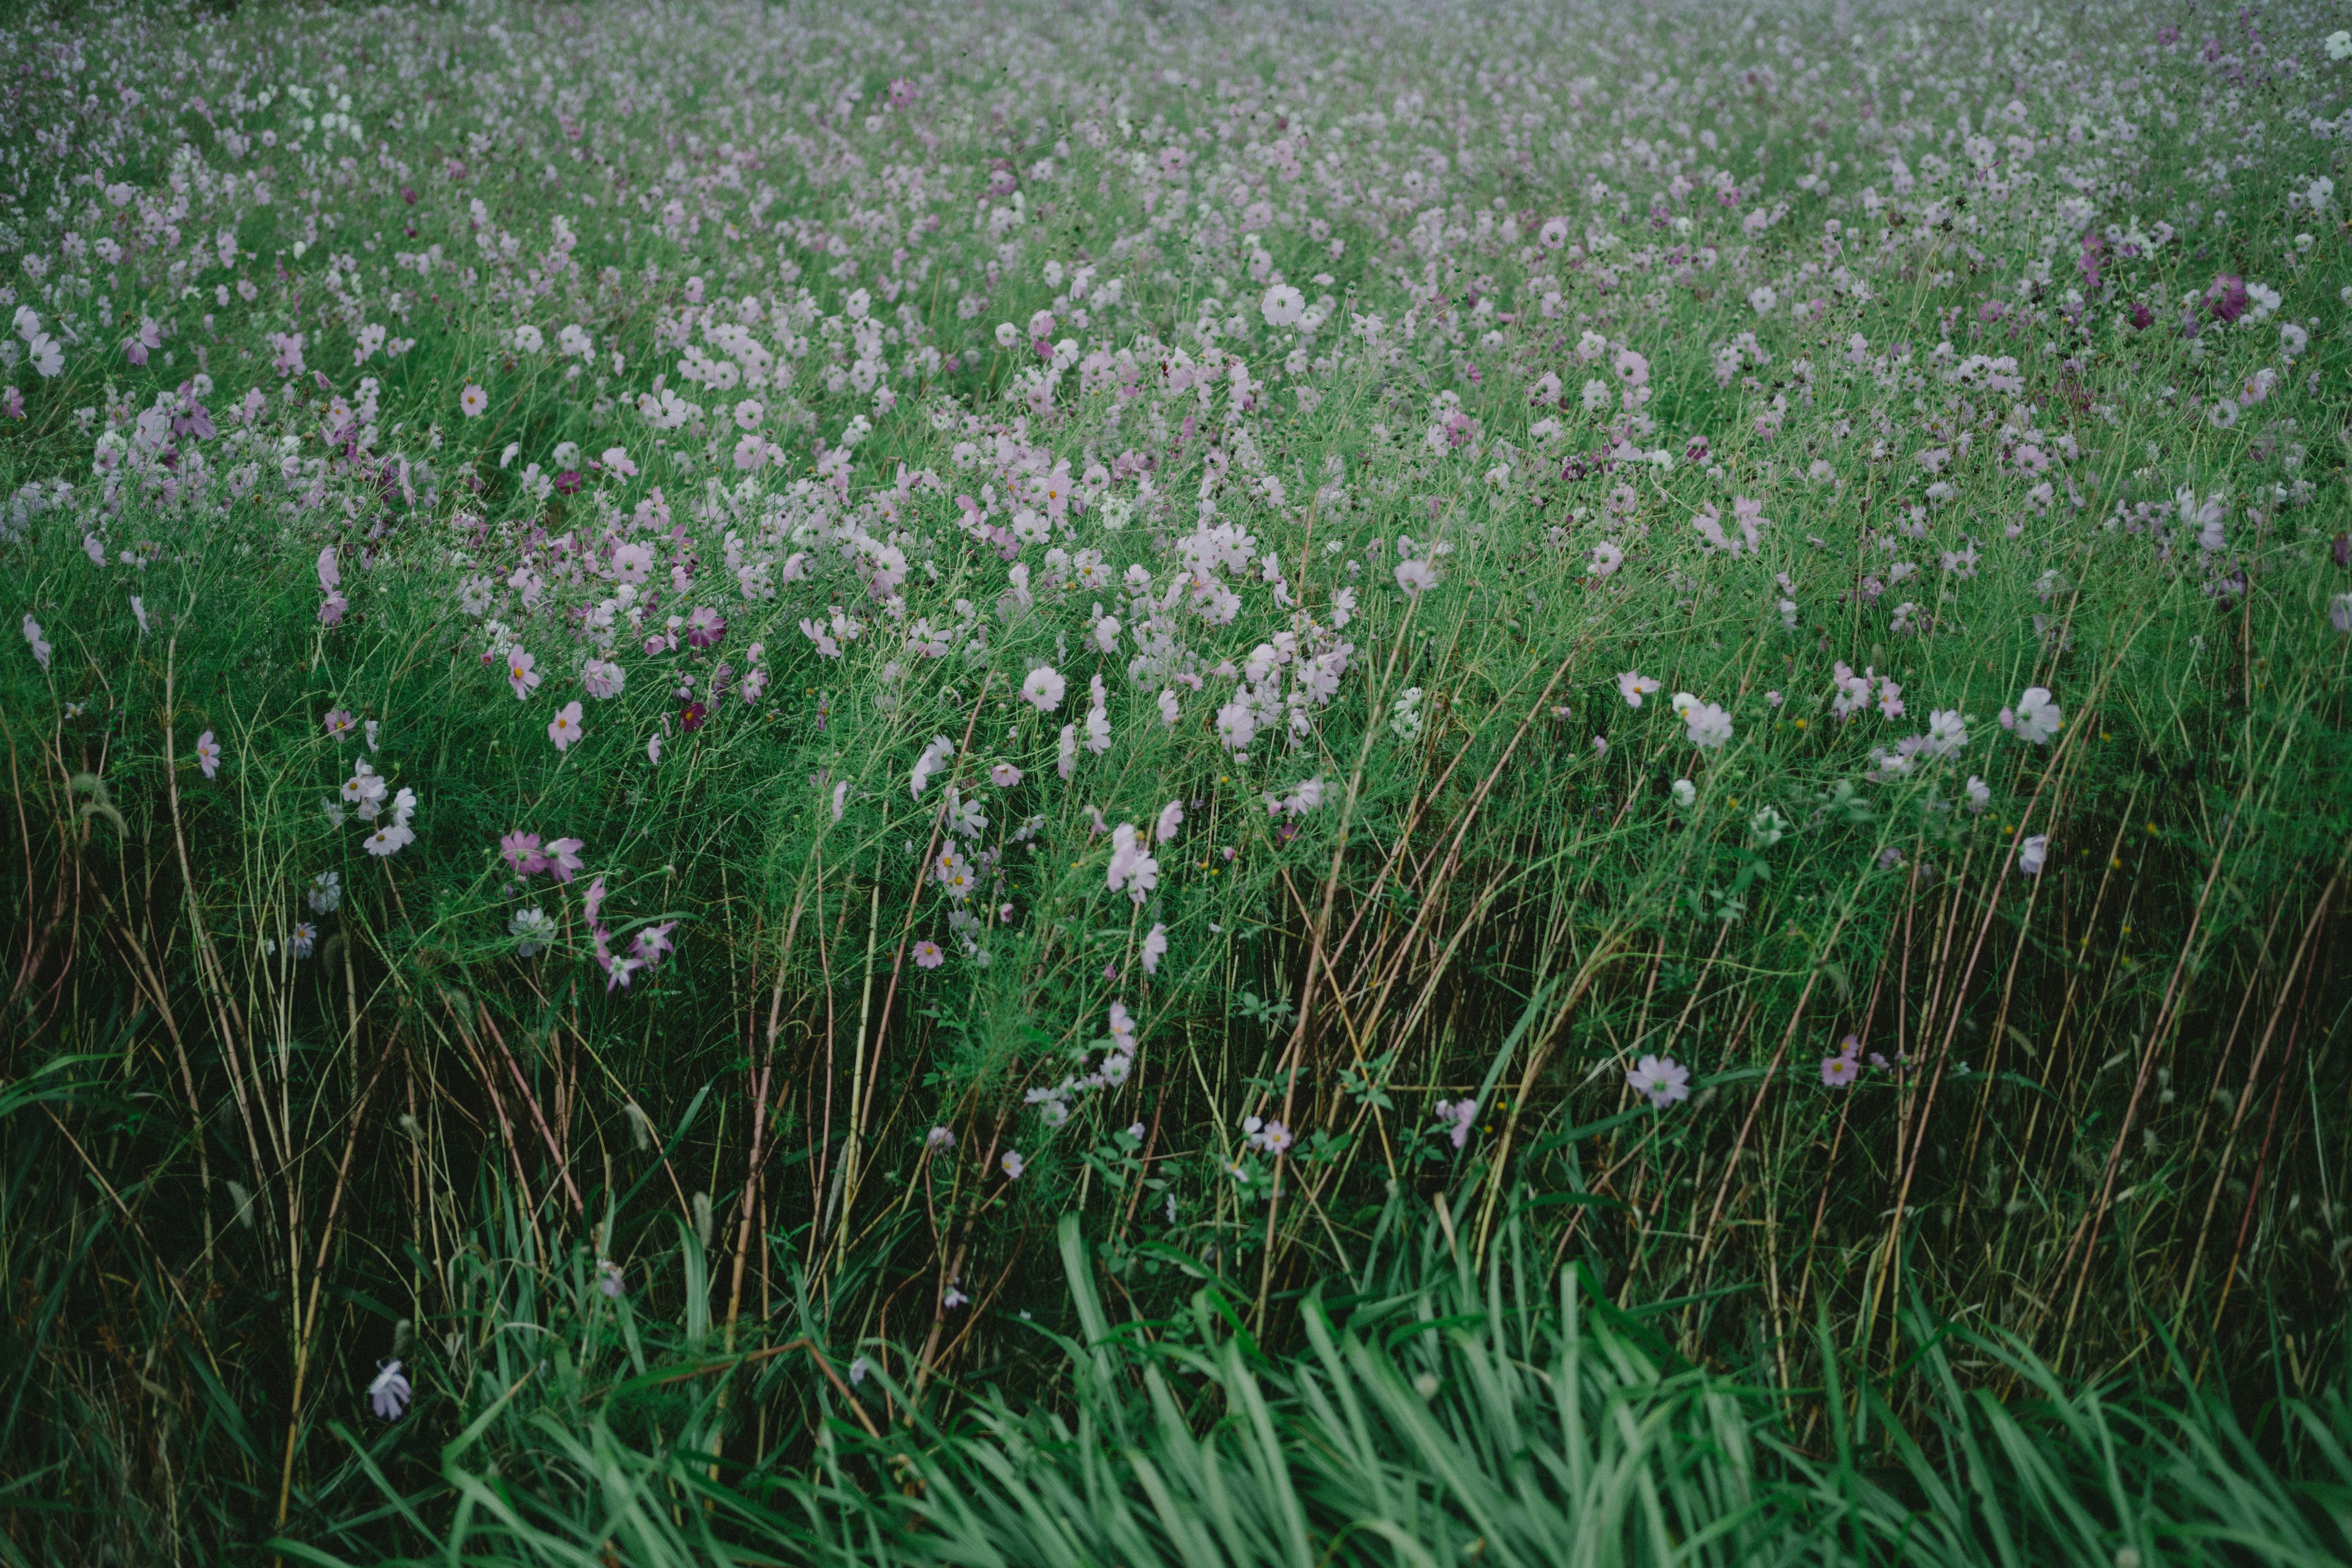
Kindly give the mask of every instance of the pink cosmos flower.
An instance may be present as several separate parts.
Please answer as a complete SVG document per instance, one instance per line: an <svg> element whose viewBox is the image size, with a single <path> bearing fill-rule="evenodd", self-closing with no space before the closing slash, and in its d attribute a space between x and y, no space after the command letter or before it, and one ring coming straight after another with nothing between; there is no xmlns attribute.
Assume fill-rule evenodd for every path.
<svg viewBox="0 0 2352 1568"><path fill-rule="evenodd" d="M1642 706L1645 696L1655 693L1662 689L1660 682L1633 670L1617 675L1616 681L1621 696L1629 707L1637 709Z"/></svg>
<svg viewBox="0 0 2352 1568"><path fill-rule="evenodd" d="M944 953L936 942L926 940L917 942L914 949L914 959L919 967L927 970L936 969L941 965L944 960Z"/></svg>
<svg viewBox="0 0 2352 1568"><path fill-rule="evenodd" d="M1025 1168L1025 1160L1017 1151L1007 1151L1002 1155L1000 1163L1008 1180L1019 1180Z"/></svg>
<svg viewBox="0 0 2352 1568"><path fill-rule="evenodd" d="M358 720L348 710L338 709L330 710L324 717L323 723L326 731L332 737L340 739L349 734L358 727Z"/></svg>
<svg viewBox="0 0 2352 1568"><path fill-rule="evenodd" d="M531 690L541 685L543 678L535 670L536 658L517 644L510 647L507 656L507 665L510 685L518 700L526 700Z"/></svg>
<svg viewBox="0 0 2352 1568"><path fill-rule="evenodd" d="M195 752L204 776L208 779L215 776L221 763L223 753L213 731L207 730L197 738Z"/></svg>
<svg viewBox="0 0 2352 1568"><path fill-rule="evenodd" d="M698 649L711 647L721 640L727 628L727 622L717 609L708 606L698 606L688 615L686 621L686 638L690 647Z"/></svg>
<svg viewBox="0 0 2352 1568"><path fill-rule="evenodd" d="M992 782L999 788L1010 789L1020 784L1024 776L1022 770L1008 763L1000 763L991 767L990 775Z"/></svg>
<svg viewBox="0 0 2352 1568"><path fill-rule="evenodd" d="M573 837L562 837L552 840L547 846L548 855L544 865L552 871L558 882L568 882L583 868L584 863L578 852L583 847L583 841Z"/></svg>
<svg viewBox="0 0 2352 1568"><path fill-rule="evenodd" d="M1169 948L1167 928L1164 923L1156 923L1145 936L1141 951L1142 963L1147 974L1156 974Z"/></svg>
<svg viewBox="0 0 2352 1568"><path fill-rule="evenodd" d="M517 874L527 877L549 869L550 863L540 852L541 841L540 836L517 830L503 836L500 841L500 855Z"/></svg>
<svg viewBox="0 0 2352 1568"><path fill-rule="evenodd" d="M583 667L582 677L583 685L592 697L601 700L617 697L625 686L625 672L620 666L609 660L591 659Z"/></svg>
<svg viewBox="0 0 2352 1568"><path fill-rule="evenodd" d="M1021 697L1042 712L1054 710L1063 699L1066 689L1066 679L1050 666L1040 666L1032 669L1023 683Z"/></svg>
<svg viewBox="0 0 2352 1568"><path fill-rule="evenodd" d="M582 704L574 700L565 705L549 724L547 733L560 753L566 751L570 746L583 738L584 732L581 724Z"/></svg>
<svg viewBox="0 0 2352 1568"><path fill-rule="evenodd" d="M1644 1055L1626 1076L1629 1087L1649 1098L1654 1107L1660 1109L1688 1099L1689 1069L1671 1058Z"/></svg>

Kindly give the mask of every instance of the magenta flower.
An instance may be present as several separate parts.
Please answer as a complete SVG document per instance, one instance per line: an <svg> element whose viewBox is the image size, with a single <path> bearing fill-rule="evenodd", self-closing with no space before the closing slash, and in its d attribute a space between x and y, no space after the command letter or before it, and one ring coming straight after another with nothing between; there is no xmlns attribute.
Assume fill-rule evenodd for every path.
<svg viewBox="0 0 2352 1568"><path fill-rule="evenodd" d="M689 647L698 649L709 648L720 641L727 628L727 622L717 609L708 606L698 606L688 615L685 622L686 637Z"/></svg>
<svg viewBox="0 0 2352 1568"><path fill-rule="evenodd" d="M691 733L699 729L707 718L708 710L705 705L698 700L687 704L680 713L680 723L685 732Z"/></svg>

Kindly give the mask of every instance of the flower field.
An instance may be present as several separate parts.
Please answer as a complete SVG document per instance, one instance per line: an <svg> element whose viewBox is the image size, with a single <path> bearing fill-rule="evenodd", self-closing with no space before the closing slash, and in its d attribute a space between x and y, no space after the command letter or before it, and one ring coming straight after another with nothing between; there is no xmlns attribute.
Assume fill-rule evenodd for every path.
<svg viewBox="0 0 2352 1568"><path fill-rule="evenodd" d="M2352 1389L2345 1383L2352 870L2352 20L2335 6L1717 5L37 5L0 47L0 734L8 747L0 1086L0 1557L8 1562L2309 1563L2352 1552Z"/></svg>

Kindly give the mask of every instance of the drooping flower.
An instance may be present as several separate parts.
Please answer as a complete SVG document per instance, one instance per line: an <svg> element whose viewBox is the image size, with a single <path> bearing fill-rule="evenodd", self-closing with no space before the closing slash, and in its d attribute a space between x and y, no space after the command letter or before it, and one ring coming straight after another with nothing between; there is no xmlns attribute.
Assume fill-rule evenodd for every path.
<svg viewBox="0 0 2352 1568"><path fill-rule="evenodd" d="M1636 1092L1647 1096L1654 1107L1660 1109L1688 1099L1689 1069L1670 1058L1643 1055L1627 1076L1627 1083Z"/></svg>
<svg viewBox="0 0 2352 1568"><path fill-rule="evenodd" d="M41 626L31 615L23 616L21 630L33 656L43 669L49 668L53 646L45 638Z"/></svg>
<svg viewBox="0 0 2352 1568"><path fill-rule="evenodd" d="M394 1359L383 1363L367 1390L373 1414L382 1420L394 1420L399 1418L413 1397L413 1385L403 1373L401 1361Z"/></svg>
<svg viewBox="0 0 2352 1568"><path fill-rule="evenodd" d="M1458 1151L1465 1147L1480 1107L1480 1102L1474 1097L1467 1097L1458 1101L1437 1100L1433 1109L1441 1131L1445 1132L1452 1146Z"/></svg>
<svg viewBox="0 0 2352 1568"><path fill-rule="evenodd" d="M548 736L561 754L583 738L584 732L582 726L582 704L576 700L566 704L549 723L547 729Z"/></svg>
<svg viewBox="0 0 2352 1568"><path fill-rule="evenodd" d="M583 667L582 672L583 684L590 696L598 700L607 700L619 696L625 684L625 672L617 663L603 659L591 659Z"/></svg>
<svg viewBox="0 0 2352 1568"><path fill-rule="evenodd" d="M597 1265L597 1289L608 1299L617 1299L625 1293L625 1286L623 1271L619 1266L608 1259L599 1258Z"/></svg>
<svg viewBox="0 0 2352 1568"><path fill-rule="evenodd" d="M223 753L213 731L207 729L198 737L195 746L195 753L204 776L208 779L215 776L221 763Z"/></svg>
<svg viewBox="0 0 2352 1568"><path fill-rule="evenodd" d="M2026 838L2020 847L2018 863L2020 870L2026 875L2038 875L2045 865L2048 853L2048 840L2046 836L2035 835Z"/></svg>
<svg viewBox="0 0 2352 1568"><path fill-rule="evenodd" d="M1141 960L1147 974L1156 974L1169 947L1166 924L1156 923L1144 938L1141 949Z"/></svg>
<svg viewBox="0 0 2352 1568"><path fill-rule="evenodd" d="M955 749L954 744L945 734L938 734L919 757L910 774L910 794L919 800L931 776L953 759Z"/></svg>

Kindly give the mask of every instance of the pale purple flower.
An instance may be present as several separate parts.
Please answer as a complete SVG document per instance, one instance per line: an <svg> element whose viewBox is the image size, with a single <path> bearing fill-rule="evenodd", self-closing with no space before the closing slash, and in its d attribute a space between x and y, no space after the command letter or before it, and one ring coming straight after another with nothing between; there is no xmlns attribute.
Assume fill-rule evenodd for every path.
<svg viewBox="0 0 2352 1568"><path fill-rule="evenodd" d="M950 1284L942 1296L942 1306L950 1311L968 1304L969 1297L958 1288ZM1008 1161L1017 1161L1017 1156L1007 1155Z"/></svg>
<svg viewBox="0 0 2352 1568"><path fill-rule="evenodd" d="M582 704L574 700L561 710L548 726L547 732L559 752L566 752L571 745L582 739L584 731L582 727Z"/></svg>
<svg viewBox="0 0 2352 1568"><path fill-rule="evenodd" d="M2018 864L2021 871L2027 875L2038 875L2044 866L2048 853L2048 840L2046 836L2035 835L2026 838L2021 846L2018 857Z"/></svg>
<svg viewBox="0 0 2352 1568"><path fill-rule="evenodd" d="M579 853L584 842L575 837L561 837L548 843L545 867L552 871L558 883L568 882L583 868L584 863Z"/></svg>
<svg viewBox="0 0 2352 1568"><path fill-rule="evenodd" d="M1025 1168L1025 1160L1017 1151L1006 1151L1001 1157L1000 1164L1008 1180L1019 1180Z"/></svg>
<svg viewBox="0 0 2352 1568"><path fill-rule="evenodd" d="M1858 1076L1859 1067L1853 1050L1849 1048L1837 1055L1821 1058L1821 1075L1822 1083L1827 1087L1843 1088L1851 1085Z"/></svg>
<svg viewBox="0 0 2352 1568"><path fill-rule="evenodd" d="M208 779L215 776L220 766L223 753L213 731L207 729L198 737L195 746L195 753L204 776Z"/></svg>
<svg viewBox="0 0 2352 1568"><path fill-rule="evenodd" d="M1457 1150L1464 1148L1480 1108L1479 1100L1474 1097L1466 1097L1459 1101L1437 1100L1433 1109L1440 1129L1445 1131L1453 1147Z"/></svg>
<svg viewBox="0 0 2352 1568"><path fill-rule="evenodd" d="M1443 579L1432 562L1421 559L1409 559L1400 563L1394 569L1394 576L1399 587L1411 595L1416 596L1439 585Z"/></svg>
<svg viewBox="0 0 2352 1568"><path fill-rule="evenodd" d="M49 668L53 646L45 639L42 627L33 616L26 615L22 621L22 633L36 660L45 671Z"/></svg>
<svg viewBox="0 0 2352 1568"><path fill-rule="evenodd" d="M1654 1107L1660 1109L1688 1099L1689 1069L1670 1058L1644 1055L1627 1075L1627 1082L1633 1090L1648 1097Z"/></svg>
<svg viewBox="0 0 2352 1568"><path fill-rule="evenodd" d="M2059 731L2063 719L2063 711L2046 687L2029 687L2020 700L2015 711L2004 708L2001 716L2002 728L2013 730L2019 739L2034 745L2044 744Z"/></svg>
<svg viewBox="0 0 2352 1568"><path fill-rule="evenodd" d="M957 1142L951 1130L944 1125L936 1125L926 1134L926 1146L934 1150L952 1149Z"/></svg>
<svg viewBox="0 0 2352 1568"><path fill-rule="evenodd" d="M358 728L358 720L348 710L337 709L329 711L324 717L323 725L327 732L332 737L341 739Z"/></svg>
<svg viewBox="0 0 2352 1568"><path fill-rule="evenodd" d="M1057 708L1066 692L1066 681L1053 667L1041 665L1032 669L1023 683L1020 696L1042 712L1051 711Z"/></svg>
<svg viewBox="0 0 2352 1568"><path fill-rule="evenodd" d="M388 1421L399 1419L413 1397L413 1386L402 1372L402 1363L395 1358L383 1363L367 1389L372 1408L375 1416Z"/></svg>
<svg viewBox="0 0 2352 1568"><path fill-rule="evenodd" d="M618 696L625 685L625 672L618 664L604 659L591 659L583 667L582 673L583 683L591 697L599 700L608 700Z"/></svg>
<svg viewBox="0 0 2352 1568"><path fill-rule="evenodd" d="M598 1259L596 1287L607 1299L619 1299L625 1288L622 1268L609 1259Z"/></svg>
<svg viewBox="0 0 2352 1568"><path fill-rule="evenodd" d="M698 606L688 616L685 625L687 641L691 647L701 649L712 647L721 640L727 628L727 622L717 609L708 606Z"/></svg>
<svg viewBox="0 0 2352 1568"><path fill-rule="evenodd" d="M1141 961L1147 973L1156 974L1169 948L1167 928L1164 923L1156 923L1147 934L1141 946Z"/></svg>
<svg viewBox="0 0 2352 1568"><path fill-rule="evenodd" d="M500 840L500 855L520 876L533 875L549 868L550 862L539 853L541 842L540 835L524 833L519 830L505 835Z"/></svg>
<svg viewBox="0 0 2352 1568"><path fill-rule="evenodd" d="M510 647L507 656L509 679L518 700L526 700L531 690L539 686L543 679L535 669L536 658L519 645Z"/></svg>
<svg viewBox="0 0 2352 1568"><path fill-rule="evenodd" d="M936 969L941 965L944 960L944 953L938 944L928 940L916 942L913 952L913 956L919 967L927 970Z"/></svg>

